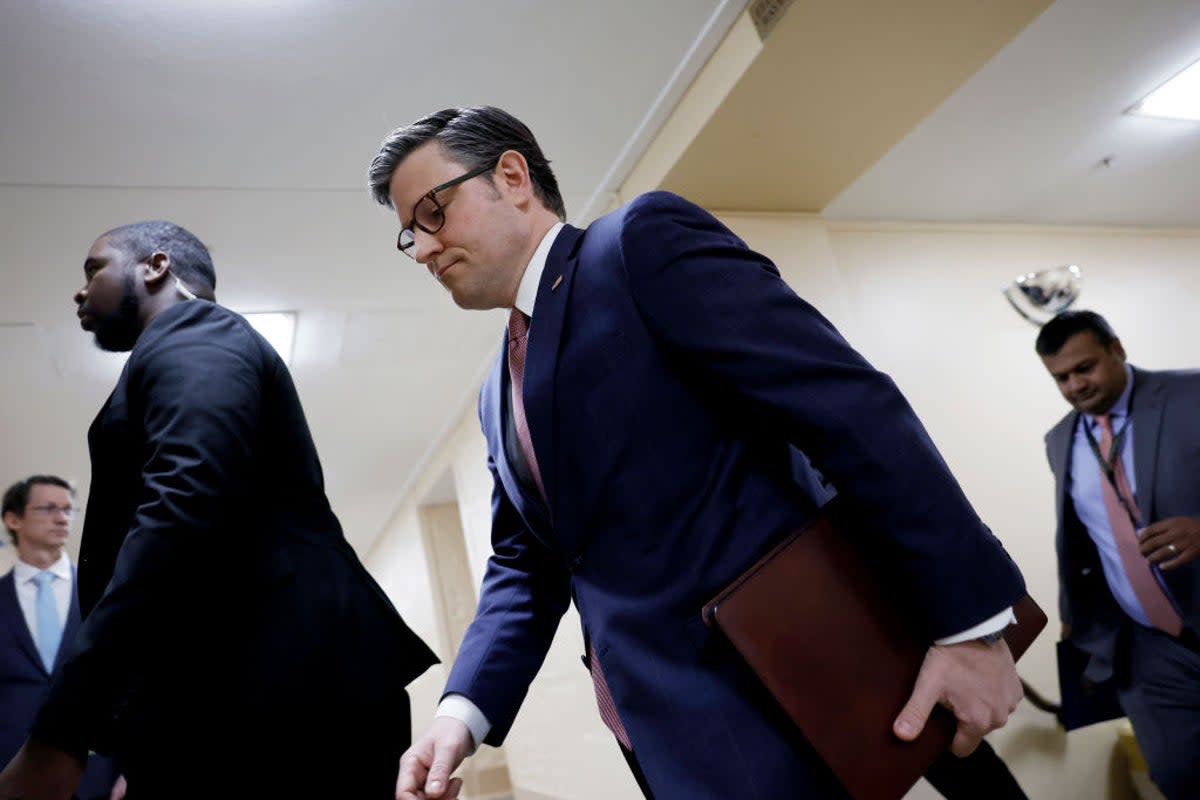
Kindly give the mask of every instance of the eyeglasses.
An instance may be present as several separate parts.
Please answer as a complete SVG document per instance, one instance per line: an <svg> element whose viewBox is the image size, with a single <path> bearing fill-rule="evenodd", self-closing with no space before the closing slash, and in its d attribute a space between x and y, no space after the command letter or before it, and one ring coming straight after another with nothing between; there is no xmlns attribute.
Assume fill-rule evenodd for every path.
<svg viewBox="0 0 1200 800"><path fill-rule="evenodd" d="M77 513L78 509L72 506L60 506L51 504L29 507L27 510L31 512L35 512L49 516L53 516L59 513L64 513L69 519Z"/></svg>
<svg viewBox="0 0 1200 800"><path fill-rule="evenodd" d="M419 199L413 208L411 226L430 234L436 234L445 225L445 212L437 197L438 193L492 170L498 162L498 160L470 171L456 178L436 186ZM415 244L415 235L411 227L400 230L396 247L403 253L411 258L415 259L413 248Z"/></svg>

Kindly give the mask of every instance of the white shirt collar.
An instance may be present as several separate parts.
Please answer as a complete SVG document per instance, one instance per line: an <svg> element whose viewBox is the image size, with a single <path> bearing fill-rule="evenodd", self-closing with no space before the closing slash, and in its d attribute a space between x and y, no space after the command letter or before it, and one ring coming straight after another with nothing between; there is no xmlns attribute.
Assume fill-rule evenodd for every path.
<svg viewBox="0 0 1200 800"><path fill-rule="evenodd" d="M31 580L43 570L18 558L14 566L14 578L18 583ZM71 570L70 561L65 550L64 550L57 561L47 569L61 579L69 580L71 576Z"/></svg>
<svg viewBox="0 0 1200 800"><path fill-rule="evenodd" d="M528 317L532 317L541 278L544 271L550 250L558 234L565 225L561 222L556 222L547 232L541 241L524 272L515 299L514 306Z"/></svg>

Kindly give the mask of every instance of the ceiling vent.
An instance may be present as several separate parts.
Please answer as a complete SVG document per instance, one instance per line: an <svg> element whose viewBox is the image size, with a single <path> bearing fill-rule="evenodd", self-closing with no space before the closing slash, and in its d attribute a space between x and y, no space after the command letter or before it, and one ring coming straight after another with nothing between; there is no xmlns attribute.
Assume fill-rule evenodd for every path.
<svg viewBox="0 0 1200 800"><path fill-rule="evenodd" d="M761 41L765 42L773 28L784 15L788 7L792 4L793 0L754 0L748 10L754 23Z"/></svg>

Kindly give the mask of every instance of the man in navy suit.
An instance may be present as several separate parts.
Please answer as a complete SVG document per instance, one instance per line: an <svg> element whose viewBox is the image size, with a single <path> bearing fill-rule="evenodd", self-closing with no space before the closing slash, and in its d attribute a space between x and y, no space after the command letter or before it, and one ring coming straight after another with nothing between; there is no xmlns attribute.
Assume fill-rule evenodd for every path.
<svg viewBox="0 0 1200 800"><path fill-rule="evenodd" d="M1106 320L1096 312L1081 310L1061 313L1041 328L1034 348L1072 410L1046 434L1047 457L1056 482L1057 537L1063 636L1086 655L1084 678L1115 689L1120 706L1129 717L1154 781L1168 798L1195 798L1200 791L1200 421L1200 371L1146 371L1127 364L1124 348Z"/></svg>
<svg viewBox="0 0 1200 800"><path fill-rule="evenodd" d="M129 799L387 798L392 795L399 757L410 740L407 684L437 660L405 624L348 544L324 492L321 466L290 373L280 356L241 316L215 303L215 273L206 247L180 225L158 221L122 226L97 238L84 261L84 285L75 295L81 326L106 350L131 351L116 387L89 430L92 481L80 552L79 599L83 620L31 729L30 738L0 775L0 797L66 798L89 750L115 754L127 778Z"/></svg>
<svg viewBox="0 0 1200 800"><path fill-rule="evenodd" d="M71 641L81 621L73 567L64 549L75 512L73 487L62 478L51 475L35 475L12 484L4 493L2 505L3 521L16 549L17 561L14 568L0 578L0 763L7 763L19 749L46 694L54 666L61 662L65 653L62 643ZM112 792L119 778L114 763L107 757L91 755L76 795L83 800L104 800L122 796Z"/></svg>
<svg viewBox="0 0 1200 800"><path fill-rule="evenodd" d="M954 752L968 754L987 731L1002 725L1022 695L1009 650L995 635L1011 621L1011 605L1025 593L1020 572L972 509L894 382L858 356L822 316L792 292L773 265L700 208L666 192L644 195L582 230L567 225L555 177L528 127L500 109L482 107L439 111L387 136L369 171L374 197L398 211L401 251L429 270L463 309L511 308L504 346L481 391L479 410L494 480L492 542L477 614L465 637L434 721L401 761L398 798L456 797L461 785L449 774L479 743L502 743L570 601L579 609L598 706L649 797L815 798L839 796L824 768L699 615L705 602L811 514L811 504L792 480L792 445L804 452L878 537L863 544L891 564L898 595L931 645L911 699L895 722L897 736L914 737L938 702L959 717Z"/></svg>

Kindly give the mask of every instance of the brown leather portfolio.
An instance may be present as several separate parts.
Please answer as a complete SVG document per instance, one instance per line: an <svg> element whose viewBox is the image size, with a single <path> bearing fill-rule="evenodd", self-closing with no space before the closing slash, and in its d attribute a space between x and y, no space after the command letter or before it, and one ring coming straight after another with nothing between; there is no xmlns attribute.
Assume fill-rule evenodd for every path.
<svg viewBox="0 0 1200 800"><path fill-rule="evenodd" d="M893 721L908 700L929 644L919 640L894 599L890 599L849 537L838 532L831 517L825 514L793 533L704 607L705 620L722 631L855 800L899 800L948 746L956 729L953 717L945 708L937 707L920 738L908 744L892 733ZM1046 616L1028 595L1013 608L1018 621L1004 635L1015 659L1022 655L1047 622Z"/></svg>

